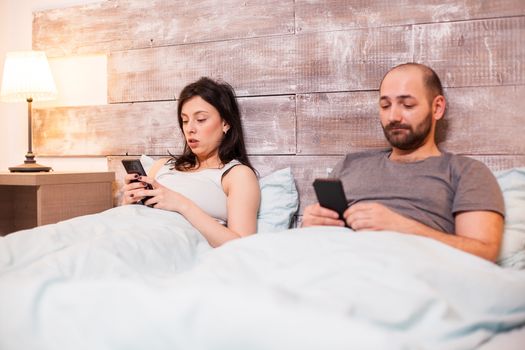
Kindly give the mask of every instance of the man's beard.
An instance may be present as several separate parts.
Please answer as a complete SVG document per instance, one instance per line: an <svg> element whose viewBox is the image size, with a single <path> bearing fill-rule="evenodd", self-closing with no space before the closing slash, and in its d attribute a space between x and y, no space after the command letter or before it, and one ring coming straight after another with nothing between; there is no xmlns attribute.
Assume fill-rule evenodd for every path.
<svg viewBox="0 0 525 350"><path fill-rule="evenodd" d="M384 135L391 146L403 150L412 150L416 149L422 145L430 133L432 125L432 114L430 111L423 121L415 127L415 131L410 125L393 122L383 127ZM403 130L409 130L407 132Z"/></svg>

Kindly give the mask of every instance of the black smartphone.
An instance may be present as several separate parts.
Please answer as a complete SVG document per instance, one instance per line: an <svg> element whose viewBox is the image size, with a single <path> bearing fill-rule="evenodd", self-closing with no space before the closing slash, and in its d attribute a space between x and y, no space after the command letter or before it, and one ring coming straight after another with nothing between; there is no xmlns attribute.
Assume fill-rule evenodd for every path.
<svg viewBox="0 0 525 350"><path fill-rule="evenodd" d="M343 220L343 213L348 208L348 204L343 187L342 183L339 179L325 178L319 178L314 180L313 185L319 204L323 207L334 210L339 214L339 218Z"/></svg>
<svg viewBox="0 0 525 350"><path fill-rule="evenodd" d="M137 174L141 176L147 176L147 175L140 161L140 159L124 159L123 158L122 163L125 169L128 174L133 174L133 173ZM144 197L140 202L142 205L146 201L152 197ZM153 189L153 188L150 184L146 184L145 188L149 190ZM141 180L135 179L137 180L133 180L130 182L138 182Z"/></svg>

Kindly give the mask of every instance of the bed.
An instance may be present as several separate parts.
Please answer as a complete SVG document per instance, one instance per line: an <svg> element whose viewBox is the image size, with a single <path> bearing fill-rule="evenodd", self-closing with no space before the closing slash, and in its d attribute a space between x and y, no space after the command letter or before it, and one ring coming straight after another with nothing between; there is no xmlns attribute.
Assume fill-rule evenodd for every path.
<svg viewBox="0 0 525 350"><path fill-rule="evenodd" d="M77 55L102 55L106 61L107 104L56 106L34 110L34 146L39 157L106 157L119 182L124 174L120 159L146 154L157 157L181 152L184 138L176 136L176 99L182 87L204 75L225 80L235 88L242 111L248 154L261 175L262 200L258 220L258 234L212 249L180 215L136 205L122 207L0 237L0 350L45 349L229 349L452 349L525 349L525 150L523 119L525 87L523 36L525 32L524 6L517 0L495 5L459 1L425 6L414 0L393 8L388 1L226 1L217 12L217 1L181 2L115 1L38 11L33 16L33 47L59 59ZM494 171L504 193L507 213L503 247L496 265L429 239L392 232L356 233L344 228L296 228L304 206L315 200L311 184L315 177L322 177L345 153L387 147L383 132L377 120L377 84L390 67L411 60L431 65L442 78L450 108L438 132L441 149L481 160Z"/></svg>
<svg viewBox="0 0 525 350"><path fill-rule="evenodd" d="M298 199L291 170L286 168L261 178L262 200L258 221L259 233L212 249L198 232L178 214L139 205L121 206L99 213L19 232L0 238L0 349L349 349L521 349L525 341L525 167L496 173L504 194L508 213L504 245L497 265L429 239L393 232L356 232L336 227L287 228L297 208Z"/></svg>

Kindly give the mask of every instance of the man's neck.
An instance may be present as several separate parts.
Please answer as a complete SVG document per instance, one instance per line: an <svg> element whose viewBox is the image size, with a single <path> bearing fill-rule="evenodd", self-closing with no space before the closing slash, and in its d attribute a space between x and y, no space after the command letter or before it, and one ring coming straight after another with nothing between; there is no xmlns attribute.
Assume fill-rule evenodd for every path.
<svg viewBox="0 0 525 350"><path fill-rule="evenodd" d="M396 148L392 148L392 151L389 157L389 159L393 161L407 163L419 161L429 158L429 157L440 156L441 152L435 144L432 145L424 146L418 148L414 150L404 150Z"/></svg>

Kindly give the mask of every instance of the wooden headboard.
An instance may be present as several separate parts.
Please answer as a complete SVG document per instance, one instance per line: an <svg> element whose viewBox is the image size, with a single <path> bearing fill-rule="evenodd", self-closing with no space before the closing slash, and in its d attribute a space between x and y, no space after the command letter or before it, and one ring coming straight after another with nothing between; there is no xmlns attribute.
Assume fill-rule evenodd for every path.
<svg viewBox="0 0 525 350"><path fill-rule="evenodd" d="M248 152L261 175L286 166L292 166L303 205L315 201L311 183L315 177L322 176L347 152L386 146L378 119L377 90L380 79L389 68L403 62L414 61L431 65L442 78L449 104L446 118L440 130L441 149L481 159L493 170L525 165L525 7L523 0L494 1L450 0L422 6L418 0L407 0L394 4L390 1L301 0L223 1L206 0L149 2L113 0L95 4L35 12L33 23L33 48L43 50L51 57L85 54L106 53L108 58L108 105L39 109L35 111L34 149L41 156L107 156L109 168L116 171L119 181L123 173L120 163L121 157L145 154L156 156L181 152L182 138L177 126L175 98L184 86L202 76L224 79L236 89L242 109Z"/></svg>

